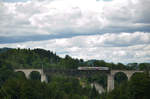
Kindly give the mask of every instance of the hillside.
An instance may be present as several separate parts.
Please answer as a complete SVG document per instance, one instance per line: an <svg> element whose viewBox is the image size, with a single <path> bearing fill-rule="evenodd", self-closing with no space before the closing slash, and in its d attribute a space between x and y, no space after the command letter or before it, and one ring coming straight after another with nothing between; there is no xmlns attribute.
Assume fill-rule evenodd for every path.
<svg viewBox="0 0 150 99"><path fill-rule="evenodd" d="M91 60L85 61L82 59L75 59L71 57L68 55L65 56L65 58L62 58L57 55L56 54L56 53L42 49L18 49L2 48L4 49L0 49L0 66L4 66L7 65L11 67L12 68L42 68L42 64L44 68L55 68L59 69L64 68L62 69L76 68L80 66L98 66L109 67L111 69L118 69L139 70L149 69L150 65L150 63L139 63L141 64L135 63L130 63L126 65L125 65L121 63L113 64L115 63L108 63L103 60Z"/></svg>
<svg viewBox="0 0 150 99"><path fill-rule="evenodd" d="M11 49L12 48L8 48L7 47L3 48L0 48L0 53L6 52L7 51Z"/></svg>
<svg viewBox="0 0 150 99"><path fill-rule="evenodd" d="M32 49L34 50L26 49L10 49L12 50L3 51L3 53L0 53L0 65L2 66L7 64L8 65L12 67L13 68L42 68L42 64L44 68L77 68L77 66L79 66L83 65L83 60L75 59L74 59L67 55L65 58L62 58L58 56L54 53L50 51L48 51L41 49Z"/></svg>

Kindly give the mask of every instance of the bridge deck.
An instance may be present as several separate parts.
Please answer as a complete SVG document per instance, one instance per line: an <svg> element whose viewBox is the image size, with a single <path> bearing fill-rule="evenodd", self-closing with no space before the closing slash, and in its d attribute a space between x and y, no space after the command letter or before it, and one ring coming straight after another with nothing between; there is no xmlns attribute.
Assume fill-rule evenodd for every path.
<svg viewBox="0 0 150 99"><path fill-rule="evenodd" d="M106 71L102 70L104 71L100 70L84 70L70 69L46 69L45 68L44 73L46 73L46 75L60 74L63 74L69 76L91 76L95 74L105 74L103 73L107 74L111 72L110 71Z"/></svg>

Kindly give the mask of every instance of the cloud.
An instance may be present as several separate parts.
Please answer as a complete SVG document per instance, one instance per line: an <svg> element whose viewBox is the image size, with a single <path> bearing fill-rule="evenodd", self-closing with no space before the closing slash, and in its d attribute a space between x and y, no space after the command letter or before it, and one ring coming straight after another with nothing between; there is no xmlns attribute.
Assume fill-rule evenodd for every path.
<svg viewBox="0 0 150 99"><path fill-rule="evenodd" d="M42 48L56 52L59 55L63 57L64 56L67 54L68 54L76 58L91 59L102 59L111 62L121 62L125 63L132 62L148 62L150 58L150 33L139 32L138 32L131 33L119 33L121 34L110 33L98 35L88 36L80 36L69 38L54 39L50 40L40 41L33 41L21 43L7 44L1 44L0 47L9 47L18 48L16 47L25 48Z"/></svg>
<svg viewBox="0 0 150 99"><path fill-rule="evenodd" d="M28 0L2 0L5 2L26 2Z"/></svg>
<svg viewBox="0 0 150 99"><path fill-rule="evenodd" d="M150 8L149 3L150 5L149 0L113 0L108 2L101 0L97 1L91 0L29 0L31 1L19 2L1 2L0 11L1 11L0 16L0 29L0 36L21 36L44 35L50 35L57 34L59 35L66 34L70 35L75 34L101 34L110 32L112 33L127 32L131 32L140 31L149 32L150 21L149 16L150 18L150 12L148 9Z"/></svg>
<svg viewBox="0 0 150 99"><path fill-rule="evenodd" d="M37 48L42 48L50 50L57 52L61 56L68 54L72 56L87 59L103 59L107 61L119 62L148 62L150 59L150 17L150 0L87 0L23 0L23 2L17 0L13 0L13 2L7 2L11 0L1 1L0 2L0 47L6 47Z"/></svg>

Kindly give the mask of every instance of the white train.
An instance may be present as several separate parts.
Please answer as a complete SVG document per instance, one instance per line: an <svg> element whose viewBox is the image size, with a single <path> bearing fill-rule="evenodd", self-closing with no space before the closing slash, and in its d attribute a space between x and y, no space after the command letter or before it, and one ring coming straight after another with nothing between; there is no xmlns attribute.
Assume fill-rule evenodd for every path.
<svg viewBox="0 0 150 99"><path fill-rule="evenodd" d="M78 70L109 70L109 68L107 67L78 67Z"/></svg>

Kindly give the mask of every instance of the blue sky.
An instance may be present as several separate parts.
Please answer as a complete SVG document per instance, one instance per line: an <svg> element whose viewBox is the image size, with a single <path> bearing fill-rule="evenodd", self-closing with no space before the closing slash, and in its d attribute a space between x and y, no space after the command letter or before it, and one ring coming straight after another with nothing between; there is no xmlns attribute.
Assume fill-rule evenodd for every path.
<svg viewBox="0 0 150 99"><path fill-rule="evenodd" d="M57 53L63 57L67 54L71 56L76 58L91 59L96 59L105 60L111 62L121 62L125 63L134 62L150 62L150 9L150 0L2 0L0 3L0 38L0 47L25 48L41 48L53 51Z"/></svg>

